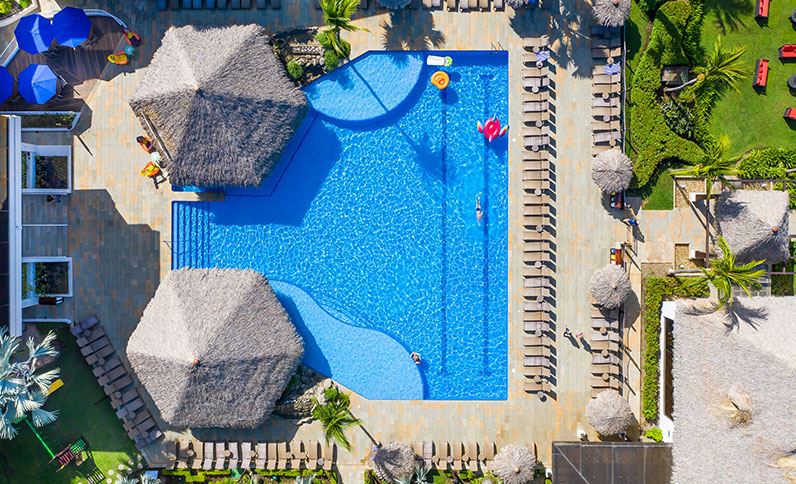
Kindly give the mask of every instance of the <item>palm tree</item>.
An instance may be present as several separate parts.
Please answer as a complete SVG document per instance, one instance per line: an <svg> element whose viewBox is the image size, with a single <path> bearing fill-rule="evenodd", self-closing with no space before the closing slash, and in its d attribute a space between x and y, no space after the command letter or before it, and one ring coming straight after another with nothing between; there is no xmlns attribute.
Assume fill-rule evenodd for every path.
<svg viewBox="0 0 796 484"><path fill-rule="evenodd" d="M719 309L725 306L732 306L734 299L731 291L734 286L741 288L748 296L752 297L751 290L761 288L759 279L765 275L767 271L756 268L766 262L762 260L754 260L744 264L737 264L736 256L731 250L726 240L720 236L717 243L722 253L722 257L714 260L710 267L702 270L702 275L691 284L697 287L705 287L709 284L716 288L719 304Z"/></svg>
<svg viewBox="0 0 796 484"><path fill-rule="evenodd" d="M351 17L356 10L360 0L320 0L320 4L323 12L323 18L329 34L330 47L341 57L347 57L350 53L350 45L340 38L341 31L352 31L367 30L351 23Z"/></svg>
<svg viewBox="0 0 796 484"><path fill-rule="evenodd" d="M48 411L43 408L47 398L48 390L52 382L59 377L61 371L57 368L37 375L37 366L40 359L59 354L52 346L55 336L51 331L37 346L31 337L27 342L27 359L14 358L20 348L20 338L10 336L4 328L0 333L0 439L13 439L18 432L13 423L29 415L34 427L41 427L55 421L57 417L57 411Z"/></svg>
<svg viewBox="0 0 796 484"><path fill-rule="evenodd" d="M705 179L706 207L706 221L705 226L706 230L705 259L706 267L709 263L710 245L710 202L713 186L718 181L723 188L731 188L728 177L735 175L737 171L736 166L738 157L727 157L726 153L730 145L730 141L725 135L716 140L706 147L702 160L695 165L670 171L673 176L681 176L701 178Z"/></svg>
<svg viewBox="0 0 796 484"><path fill-rule="evenodd" d="M338 387L333 385L325 389L323 393L325 402L321 403L316 397L312 399L314 407L312 413L312 417L320 421L324 429L325 440L327 444L332 440L337 441L345 450L350 450L351 445L345 433L348 428L357 426L361 426L361 421L353 416L350 411L350 400L348 395L340 391Z"/></svg>
<svg viewBox="0 0 796 484"><path fill-rule="evenodd" d="M697 92L702 92L706 89L711 89L717 92L721 92L727 88L737 90L737 84L748 74L741 59L746 50L746 46L738 46L726 49L721 46L721 38L717 38L713 51L706 57L704 66L698 66L693 68L696 77L679 86L664 89L664 92L678 92L689 86L695 86L686 97L693 99Z"/></svg>

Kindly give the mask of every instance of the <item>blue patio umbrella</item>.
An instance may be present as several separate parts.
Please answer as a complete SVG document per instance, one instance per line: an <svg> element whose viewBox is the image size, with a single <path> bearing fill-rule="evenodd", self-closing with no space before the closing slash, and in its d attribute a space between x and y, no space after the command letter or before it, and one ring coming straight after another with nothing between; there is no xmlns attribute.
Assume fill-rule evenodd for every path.
<svg viewBox="0 0 796 484"><path fill-rule="evenodd" d="M73 7L66 7L54 15L52 22L52 28L55 39L60 45L66 46L74 48L89 39L91 28L91 23L87 15L82 9Z"/></svg>
<svg viewBox="0 0 796 484"><path fill-rule="evenodd" d="M8 71L5 67L0 67L0 104L4 103L13 94L14 84L14 78Z"/></svg>
<svg viewBox="0 0 796 484"><path fill-rule="evenodd" d="M32 14L22 18L18 23L14 31L18 44L21 49L33 54L41 53L48 50L53 40L53 35L51 23L47 18L37 14Z"/></svg>
<svg viewBox="0 0 796 484"><path fill-rule="evenodd" d="M48 65L31 64L20 73L18 81L18 89L25 101L31 104L43 104L50 100L56 94L58 87L58 78Z"/></svg>

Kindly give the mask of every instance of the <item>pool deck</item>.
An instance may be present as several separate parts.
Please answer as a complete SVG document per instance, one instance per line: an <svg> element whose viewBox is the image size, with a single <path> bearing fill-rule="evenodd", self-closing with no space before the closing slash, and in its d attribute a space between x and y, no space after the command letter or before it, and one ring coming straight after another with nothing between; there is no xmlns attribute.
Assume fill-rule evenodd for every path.
<svg viewBox="0 0 796 484"><path fill-rule="evenodd" d="M507 401L369 401L353 395L353 413L364 421L366 429L382 442L434 440L465 441L536 444L542 463L551 464L551 441L576 439L579 428L588 432L590 440L598 440L583 416L590 395L590 353L563 337L564 328L590 333L589 280L593 271L609 262L609 248L629 237L619 215L605 209L601 194L591 179L591 62L589 40L590 4L582 0L560 0L560 11L552 17L548 11L473 13L418 10L393 15L376 13L373 7L356 22L370 31L346 34L356 56L368 50L400 45L416 49L433 48L460 50L501 48L509 51L510 126L521 127L521 55L524 37L551 36L555 66L555 161L557 253L556 274L556 381L553 397L544 401L523 391L522 358L521 270L521 138L512 136L509 154L509 393ZM69 198L69 251L75 258L75 296L60 306L41 309L34 316L79 319L95 313L100 316L117 348L122 348L161 278L170 268L171 201L193 196L173 192L165 185L156 190L152 182L138 175L147 158L133 139L141 128L127 102L165 29L172 23L221 24L259 22L274 31L321 23L321 15L308 0L285 1L281 11L203 11L157 12L152 2L82 0L57 2L60 6L71 5L105 9L122 18L144 37L144 44L130 67L98 83L85 101L88 106L87 121L74 140L74 192ZM630 301L628 322L632 322L627 338L625 393L637 415L639 407L639 334L637 302ZM345 483L360 483L371 444L363 431L350 430L354 452L340 451L337 463ZM319 423L296 427L294 422L276 419L256 436L263 440L322 439ZM661 237L647 237L651 241L671 241L664 228L678 221L661 217L655 228ZM640 292L639 260L629 264L636 294ZM2 29L0 37L7 39L14 25ZM54 2L43 0L45 11Z"/></svg>

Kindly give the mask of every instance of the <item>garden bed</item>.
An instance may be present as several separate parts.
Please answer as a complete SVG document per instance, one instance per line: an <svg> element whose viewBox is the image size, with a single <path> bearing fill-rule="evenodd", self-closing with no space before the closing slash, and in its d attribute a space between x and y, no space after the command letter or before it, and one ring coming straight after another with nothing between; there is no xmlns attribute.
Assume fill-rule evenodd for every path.
<svg viewBox="0 0 796 484"><path fill-rule="evenodd" d="M301 86L307 85L324 74L324 48L316 39L318 28L307 28L284 32L274 35L272 41L275 52L284 65L289 77L295 81Z"/></svg>
<svg viewBox="0 0 796 484"><path fill-rule="evenodd" d="M294 482L299 475L305 476L314 475L313 484L334 484L338 482L337 474L333 471L287 470L248 470L235 478L230 470L219 470L197 471L185 469L165 470L161 472L160 478L161 484L205 483L224 484L229 483L244 484L253 483L276 482L286 484Z"/></svg>

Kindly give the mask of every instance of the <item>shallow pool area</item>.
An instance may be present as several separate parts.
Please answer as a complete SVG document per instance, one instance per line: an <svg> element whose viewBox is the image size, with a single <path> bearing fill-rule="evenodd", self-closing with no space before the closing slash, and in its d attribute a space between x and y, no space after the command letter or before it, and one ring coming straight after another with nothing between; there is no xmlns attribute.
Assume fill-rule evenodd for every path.
<svg viewBox="0 0 796 484"><path fill-rule="evenodd" d="M507 137L488 143L475 127L493 114L502 120L508 119L508 69L506 52L487 52L371 52L304 88L313 107L287 148L280 163L259 188L226 190L224 202L174 202L172 216L172 267L234 267L256 269L267 276L305 340L305 363L369 399L499 400L507 397L508 240L507 231ZM450 86L442 92L428 81L440 69L450 74ZM453 65L441 68L425 64L428 54L452 56ZM414 351L421 355L422 365L416 366L409 356ZM482 210L480 222L475 212L478 204Z"/></svg>

